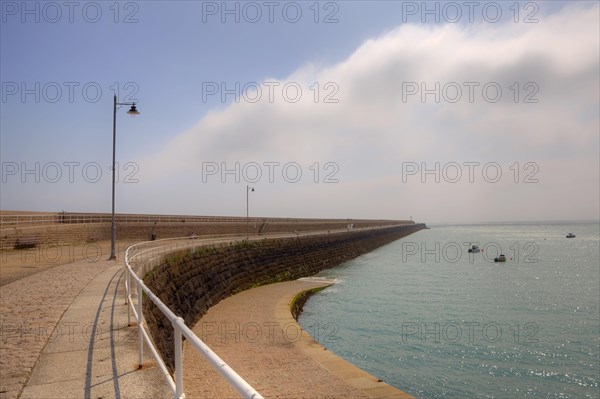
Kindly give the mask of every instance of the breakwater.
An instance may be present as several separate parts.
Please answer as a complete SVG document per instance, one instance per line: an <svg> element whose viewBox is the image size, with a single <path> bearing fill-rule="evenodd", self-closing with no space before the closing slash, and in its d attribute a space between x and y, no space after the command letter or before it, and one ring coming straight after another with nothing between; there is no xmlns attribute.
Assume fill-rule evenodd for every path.
<svg viewBox="0 0 600 399"><path fill-rule="evenodd" d="M337 233L302 236L280 239L266 239L258 241L245 241L222 247L206 247L197 249L192 252L181 251L166 258L164 262L151 270L144 277L145 284L176 314L182 317L188 326L193 326L209 308L228 296L256 286L313 275L324 269L334 267L391 242L425 228L425 224L411 224L365 230L357 230ZM144 315L153 339L168 367L173 368L173 352L174 342L171 324L151 301L143 301Z"/></svg>

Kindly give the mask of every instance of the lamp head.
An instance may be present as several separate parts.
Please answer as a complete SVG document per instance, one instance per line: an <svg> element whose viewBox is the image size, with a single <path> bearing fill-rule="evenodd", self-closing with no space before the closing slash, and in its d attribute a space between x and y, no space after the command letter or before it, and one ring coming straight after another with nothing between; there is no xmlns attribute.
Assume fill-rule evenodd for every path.
<svg viewBox="0 0 600 399"><path fill-rule="evenodd" d="M136 116L140 114L140 113L137 109L134 102L130 109L127 113L132 116Z"/></svg>

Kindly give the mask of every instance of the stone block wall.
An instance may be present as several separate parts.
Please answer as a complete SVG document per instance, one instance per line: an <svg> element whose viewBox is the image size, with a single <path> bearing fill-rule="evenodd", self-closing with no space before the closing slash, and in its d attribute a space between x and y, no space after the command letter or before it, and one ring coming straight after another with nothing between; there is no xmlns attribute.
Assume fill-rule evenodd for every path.
<svg viewBox="0 0 600 399"><path fill-rule="evenodd" d="M314 275L322 270L336 266L398 239L425 228L425 224L412 224L368 230L359 230L311 236L302 236L284 239L267 239L255 242L244 242L224 247L202 248L190 253L180 253L166 258L165 262L148 272L144 278L145 284L177 315L182 317L188 326L192 327L209 308L229 296L241 291L260 285ZM173 368L173 330L170 322L150 300L146 299L143 304L145 318L153 339L168 367Z"/></svg>

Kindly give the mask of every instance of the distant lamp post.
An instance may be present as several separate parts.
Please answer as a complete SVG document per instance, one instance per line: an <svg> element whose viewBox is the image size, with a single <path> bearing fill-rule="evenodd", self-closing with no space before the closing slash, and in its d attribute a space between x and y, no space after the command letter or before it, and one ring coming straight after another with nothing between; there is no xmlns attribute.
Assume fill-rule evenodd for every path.
<svg viewBox="0 0 600 399"><path fill-rule="evenodd" d="M247 211L247 221L246 226L247 240L249 237L249 193L250 191L254 192L254 188L247 185L246 187Z"/></svg>
<svg viewBox="0 0 600 399"><path fill-rule="evenodd" d="M117 106L122 105L131 106L127 113L132 116L135 116L140 114L135 105L135 103L118 103L116 95L115 94L113 105L113 139L112 162L112 212L111 221L112 225L111 238L111 251L110 255L109 260L117 260L115 249L116 235L115 206L115 167L116 145L116 120Z"/></svg>

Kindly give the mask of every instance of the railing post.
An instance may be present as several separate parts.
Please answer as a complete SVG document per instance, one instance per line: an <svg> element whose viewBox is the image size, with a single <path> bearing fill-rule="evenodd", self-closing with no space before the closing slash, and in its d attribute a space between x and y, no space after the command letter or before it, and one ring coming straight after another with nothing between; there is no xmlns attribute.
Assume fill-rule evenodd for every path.
<svg viewBox="0 0 600 399"><path fill-rule="evenodd" d="M131 294L131 281L130 276L129 269L130 268L126 267L126 294L127 292L126 301L127 306L128 322L128 326L131 326L131 310L130 306L131 306L130 302Z"/></svg>
<svg viewBox="0 0 600 399"><path fill-rule="evenodd" d="M138 307L137 314L138 318L137 322L138 326L138 363L140 368L142 367L143 359L143 339L144 339L142 330L143 312L142 300L143 296L143 291L142 287L139 282L137 287L138 295Z"/></svg>
<svg viewBox="0 0 600 399"><path fill-rule="evenodd" d="M184 393L183 384L183 357L182 338L182 334L181 329L178 323L180 322L182 323L184 322L181 317L177 317L172 323L174 330L174 339L175 373L175 383L176 385L175 398L178 399L182 397Z"/></svg>

